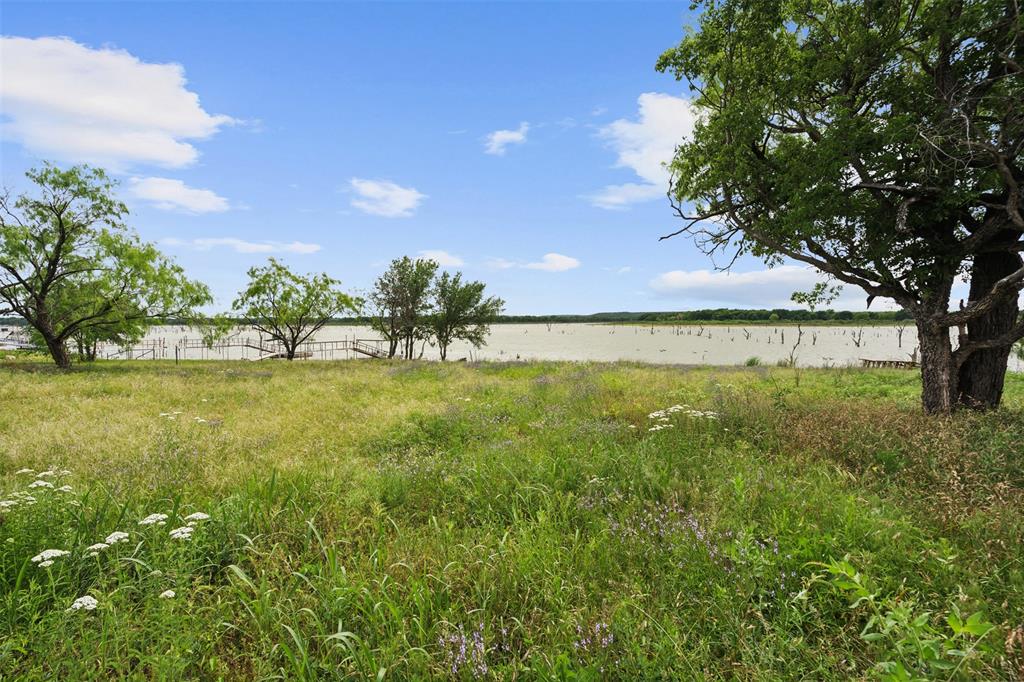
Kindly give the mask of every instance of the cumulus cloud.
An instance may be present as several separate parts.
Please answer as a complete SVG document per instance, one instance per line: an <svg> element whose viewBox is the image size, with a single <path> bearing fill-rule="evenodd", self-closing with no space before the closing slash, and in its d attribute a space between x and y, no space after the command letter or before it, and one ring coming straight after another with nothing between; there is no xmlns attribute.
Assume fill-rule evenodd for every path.
<svg viewBox="0 0 1024 682"><path fill-rule="evenodd" d="M183 240L171 238L162 240L162 244L169 246L176 246L190 248L199 251L207 251L221 247L229 248L238 253L249 254L286 254L312 254L321 250L321 245L294 241L286 243L271 241L253 242L235 238L199 238L191 240Z"/></svg>
<svg viewBox="0 0 1024 682"><path fill-rule="evenodd" d="M464 264L463 259L455 255L449 253L443 250L420 250L419 255L423 258L433 260L443 267L456 267Z"/></svg>
<svg viewBox="0 0 1024 682"><path fill-rule="evenodd" d="M524 268L554 272L560 272L578 268L581 264L578 259L568 256L556 253L548 253L543 256L540 261L528 263L523 266Z"/></svg>
<svg viewBox="0 0 1024 682"><path fill-rule="evenodd" d="M824 280L824 276L813 267L798 265L784 265L773 268L743 272L700 270L687 271L679 270L662 273L650 281L649 285L655 294L661 297L684 301L691 305L711 307L789 308L796 307L789 297L796 291L809 291L816 283ZM864 308L867 295L858 287L845 285L839 298L829 306L837 309ZM872 310L891 310L897 307L893 301L880 299L872 304Z"/></svg>
<svg viewBox="0 0 1024 682"><path fill-rule="evenodd" d="M195 162L199 153L190 141L207 139L235 120L228 116L206 113L195 93L187 89L184 68L178 64L145 63L126 51L112 48L93 49L68 38L56 37L31 38L1 37L0 58L4 66L0 80L0 93L5 120L2 127L4 137L18 142L35 154L76 162L88 162L119 168L141 163L180 168Z"/></svg>
<svg viewBox="0 0 1024 682"><path fill-rule="evenodd" d="M665 166L673 158L677 145L692 134L697 115L689 99L661 93L643 93L638 99L638 112L636 120L619 119L600 129L599 135L617 155L616 166L631 169L641 181L608 186L587 197L594 206L607 209L622 209L632 204L664 196L668 188L669 174Z"/></svg>
<svg viewBox="0 0 1024 682"><path fill-rule="evenodd" d="M546 253L539 261L522 263L501 258L491 258L486 261L487 266L494 269L504 269L519 268L555 272L562 272L580 267L581 262L576 258L556 253Z"/></svg>
<svg viewBox="0 0 1024 682"><path fill-rule="evenodd" d="M487 267L500 270L518 267L516 262L502 258L489 258L486 262Z"/></svg>
<svg viewBox="0 0 1024 682"><path fill-rule="evenodd" d="M495 155L504 156L506 149L509 145L525 143L530 126L527 122L522 122L518 128L514 130L500 130L494 131L487 135L485 141L485 153Z"/></svg>
<svg viewBox="0 0 1024 682"><path fill-rule="evenodd" d="M188 213L201 213L222 212L231 208L228 200L207 189L191 188L180 180L157 177L136 177L129 180L129 193L135 197L149 202L161 210L176 210Z"/></svg>
<svg viewBox="0 0 1024 682"><path fill-rule="evenodd" d="M386 217L411 217L419 205L428 196L410 187L403 187L393 182L380 180L371 180L359 178L351 178L350 183L351 188L358 196L350 202L352 206L368 214Z"/></svg>

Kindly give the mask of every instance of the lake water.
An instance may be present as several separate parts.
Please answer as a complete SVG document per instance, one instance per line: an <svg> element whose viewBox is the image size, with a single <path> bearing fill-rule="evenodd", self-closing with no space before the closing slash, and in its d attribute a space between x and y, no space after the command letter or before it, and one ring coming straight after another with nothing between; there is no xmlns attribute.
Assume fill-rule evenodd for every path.
<svg viewBox="0 0 1024 682"><path fill-rule="evenodd" d="M477 350L463 343L455 343L449 350L448 359L497 360L635 361L670 364L738 365L755 356L768 366L793 357L798 366L812 367L861 365L861 359L888 360L910 360L917 346L916 330L911 324L901 329L894 326L804 326L802 338L796 326L649 326L577 323L573 324L505 324L492 326L487 346ZM195 330L178 327L156 327L149 333L139 352L145 357L175 358L175 344L182 359L256 359L262 354L256 349L235 346L209 350L195 347L200 337ZM370 328L352 326L327 326L314 336L316 342L379 338ZM314 359L341 359L363 355L323 349L313 351ZM417 344L416 355L429 359L438 359L437 349ZM255 341L258 335L250 329L236 331L235 342L247 338ZM1010 367L1020 372L1022 362L1012 358ZM147 353L146 346L156 349Z"/></svg>

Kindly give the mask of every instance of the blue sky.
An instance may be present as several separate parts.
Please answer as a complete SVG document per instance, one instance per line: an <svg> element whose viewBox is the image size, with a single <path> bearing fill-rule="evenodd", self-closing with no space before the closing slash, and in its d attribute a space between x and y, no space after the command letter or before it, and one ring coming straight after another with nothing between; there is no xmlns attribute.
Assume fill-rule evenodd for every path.
<svg viewBox="0 0 1024 682"><path fill-rule="evenodd" d="M104 165L118 176L135 228L211 286L224 309L244 282L246 268L274 255L301 271L327 271L352 289L365 291L390 259L403 255L433 254L506 300L508 313L527 314L788 305L789 293L813 284L815 275L796 265L768 271L757 261L738 262L731 276L708 271L712 262L683 237L659 243L656 238L678 226L664 196L665 176L660 164L693 123L685 86L652 68L660 52L676 43L692 18L685 3L325 3L24 3L3 3L2 180L12 190L24 189L23 171L43 159ZM863 307L851 291L850 307Z"/></svg>

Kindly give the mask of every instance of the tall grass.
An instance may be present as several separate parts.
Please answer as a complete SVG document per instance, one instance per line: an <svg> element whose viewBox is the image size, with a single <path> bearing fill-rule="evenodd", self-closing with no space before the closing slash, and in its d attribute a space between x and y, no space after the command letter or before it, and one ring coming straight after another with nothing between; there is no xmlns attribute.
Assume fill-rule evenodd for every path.
<svg viewBox="0 0 1024 682"><path fill-rule="evenodd" d="M103 364L60 375L26 362L0 368L0 499L9 501L0 512L0 676L21 679L138 679L511 679L883 678L1014 679L1024 662L1024 459L1024 380L1012 376L1003 412L938 420L920 416L912 373L754 368L733 371L545 363L470 366L409 363L170 364ZM41 568L47 548L69 552ZM96 608L71 608L82 596L95 598ZM128 534L124 541L105 543L115 531Z"/></svg>

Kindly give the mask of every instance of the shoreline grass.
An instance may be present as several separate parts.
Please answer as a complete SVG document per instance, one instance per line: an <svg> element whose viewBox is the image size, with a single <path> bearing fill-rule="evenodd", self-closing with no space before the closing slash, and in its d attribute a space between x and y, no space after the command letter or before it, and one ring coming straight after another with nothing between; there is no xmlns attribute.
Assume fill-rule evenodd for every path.
<svg viewBox="0 0 1024 682"><path fill-rule="evenodd" d="M910 673L954 679L1013 679L1024 670L1024 457L1024 376L1009 375L1004 410L935 420L919 413L917 376L898 370L656 367L638 364L325 362L264 365L240 362L103 362L62 374L22 361L0 365L0 499L15 502L0 512L0 678L382 679L845 679ZM31 559L49 548L70 552L43 568ZM96 609L71 607L83 596L96 599ZM125 541L105 543L114 531L129 534ZM140 526L153 513L168 517Z"/></svg>

